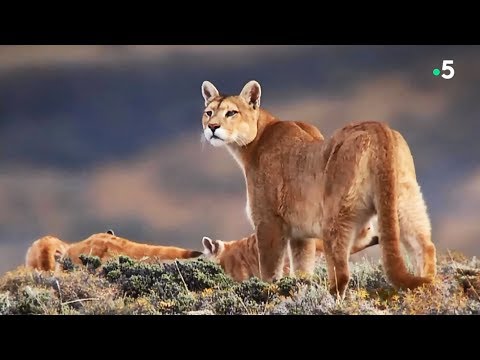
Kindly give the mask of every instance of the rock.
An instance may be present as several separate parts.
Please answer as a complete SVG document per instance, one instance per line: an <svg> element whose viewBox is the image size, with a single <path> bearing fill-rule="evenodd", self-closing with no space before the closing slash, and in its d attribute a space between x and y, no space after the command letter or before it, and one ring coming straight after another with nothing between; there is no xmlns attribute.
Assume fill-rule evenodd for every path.
<svg viewBox="0 0 480 360"><path fill-rule="evenodd" d="M185 314L189 315L214 315L213 311L209 310L197 310L195 311L190 311Z"/></svg>

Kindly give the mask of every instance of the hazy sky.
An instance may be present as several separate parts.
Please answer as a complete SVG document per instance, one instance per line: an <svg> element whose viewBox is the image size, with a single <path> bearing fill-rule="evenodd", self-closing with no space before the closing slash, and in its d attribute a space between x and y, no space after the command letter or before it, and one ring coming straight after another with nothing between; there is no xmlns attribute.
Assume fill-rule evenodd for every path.
<svg viewBox="0 0 480 360"><path fill-rule="evenodd" d="M480 46L418 46L0 46L0 273L23 264L26 248L38 237L51 233L67 241L78 241L94 233L113 228L118 235L142 242L176 245L200 249L202 236L232 240L253 232L245 217L245 189L243 175L226 150L214 148L201 142L203 100L200 89L202 81L210 80L224 93L238 93L247 81L255 79L262 84L262 105L280 118L308 121L318 126L326 136L342 125L355 120L382 120L399 130L410 144L417 167L417 175L426 199L433 225L433 239L440 249L456 249L479 256L480 170L480 126L479 79ZM448 80L432 75L433 68L442 68L442 60L453 59L454 77Z"/></svg>

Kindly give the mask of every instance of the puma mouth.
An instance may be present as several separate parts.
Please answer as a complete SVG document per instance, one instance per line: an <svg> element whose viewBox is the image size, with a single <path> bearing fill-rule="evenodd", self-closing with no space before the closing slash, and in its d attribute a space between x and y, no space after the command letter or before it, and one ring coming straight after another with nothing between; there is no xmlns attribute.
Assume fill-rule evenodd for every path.
<svg viewBox="0 0 480 360"><path fill-rule="evenodd" d="M219 147L225 145L225 140L217 136L213 135L212 135L209 140L209 142L212 146Z"/></svg>

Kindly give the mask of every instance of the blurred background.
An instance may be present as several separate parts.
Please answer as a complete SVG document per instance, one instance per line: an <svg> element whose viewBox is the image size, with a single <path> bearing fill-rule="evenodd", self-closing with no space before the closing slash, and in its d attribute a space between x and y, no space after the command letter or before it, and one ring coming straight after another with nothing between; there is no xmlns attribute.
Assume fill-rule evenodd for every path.
<svg viewBox="0 0 480 360"><path fill-rule="evenodd" d="M202 235L225 240L237 239L253 232L245 216L245 188L243 176L228 152L201 142L203 101L200 89L202 81L211 80L221 92L237 94L248 80L255 79L262 85L262 105L281 119L302 120L316 124L326 136L352 120L381 120L400 130L410 145L417 165L417 175L429 208L433 226L433 239L440 251L451 249L478 256L480 252L480 71L480 46L474 46L108 46L64 46L0 46L0 274L23 263L26 250L35 239L50 234L72 242L111 228L120 236L143 242L201 249ZM432 75L432 69L441 67L444 59L454 59L455 77L449 81ZM375 254L374 249L361 255Z"/></svg>

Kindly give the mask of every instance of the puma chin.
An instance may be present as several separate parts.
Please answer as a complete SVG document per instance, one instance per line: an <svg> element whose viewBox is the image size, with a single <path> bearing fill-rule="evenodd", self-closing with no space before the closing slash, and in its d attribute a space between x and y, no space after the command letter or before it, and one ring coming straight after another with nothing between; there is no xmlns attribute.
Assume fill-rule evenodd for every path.
<svg viewBox="0 0 480 360"><path fill-rule="evenodd" d="M233 142L230 135L223 129L221 128L217 129L214 133L210 128L206 127L204 130L204 135L208 142L212 145L216 147L224 146L226 143L230 143Z"/></svg>

